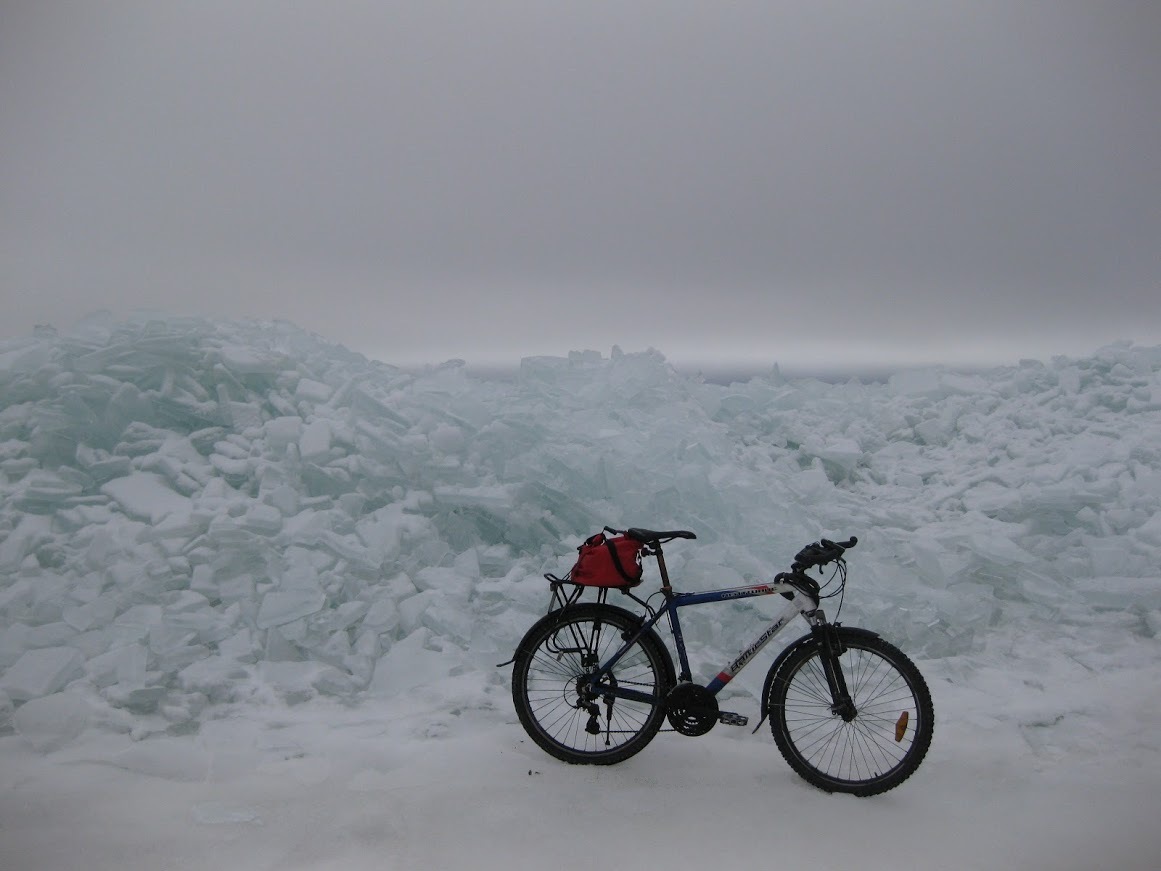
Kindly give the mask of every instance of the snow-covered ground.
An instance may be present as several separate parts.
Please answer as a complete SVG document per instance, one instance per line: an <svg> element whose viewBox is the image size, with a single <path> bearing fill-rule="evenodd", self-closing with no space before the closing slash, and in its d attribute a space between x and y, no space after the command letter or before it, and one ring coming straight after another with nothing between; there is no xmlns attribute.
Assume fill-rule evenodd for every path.
<svg viewBox="0 0 1161 871"><path fill-rule="evenodd" d="M900 373L882 384L828 384L769 375L723 387L680 375L656 352L526 359L515 379L477 377L455 362L413 373L369 361L289 325L140 318L119 324L91 321L66 337L47 330L0 346L0 868L588 868L606 863L806 864L825 867L1161 869L1161 641L1161 349L1112 346L1085 358L1034 362L971 375L935 369ZM811 539L858 535L842 619L880 632L917 659L937 705L934 745L919 772L894 792L862 800L816 792L785 766L767 731L720 727L699 740L664 732L641 754L608 770L558 764L525 738L512 709L503 660L548 601L542 571L566 572L578 542L605 524L692 528L700 538L666 549L679 588L704 589L767 579ZM707 679L761 629L765 603L751 600L685 612L694 670ZM755 717L766 653L731 685L723 707Z"/></svg>

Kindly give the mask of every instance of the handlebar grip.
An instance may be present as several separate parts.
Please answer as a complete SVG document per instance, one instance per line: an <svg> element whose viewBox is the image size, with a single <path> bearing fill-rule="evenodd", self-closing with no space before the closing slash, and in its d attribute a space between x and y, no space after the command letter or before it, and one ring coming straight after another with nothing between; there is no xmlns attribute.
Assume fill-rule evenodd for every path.
<svg viewBox="0 0 1161 871"><path fill-rule="evenodd" d="M854 547L858 542L857 537L853 536L846 542L837 542L838 546L844 549L849 549Z"/></svg>

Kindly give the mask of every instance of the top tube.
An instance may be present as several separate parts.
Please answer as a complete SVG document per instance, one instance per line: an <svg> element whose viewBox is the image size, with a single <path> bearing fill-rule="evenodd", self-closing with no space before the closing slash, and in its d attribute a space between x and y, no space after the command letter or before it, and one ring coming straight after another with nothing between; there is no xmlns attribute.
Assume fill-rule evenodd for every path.
<svg viewBox="0 0 1161 871"><path fill-rule="evenodd" d="M679 607L705 603L744 599L759 596L790 593L797 594L803 592L788 584L783 583L761 584L700 592L672 593L672 602Z"/></svg>

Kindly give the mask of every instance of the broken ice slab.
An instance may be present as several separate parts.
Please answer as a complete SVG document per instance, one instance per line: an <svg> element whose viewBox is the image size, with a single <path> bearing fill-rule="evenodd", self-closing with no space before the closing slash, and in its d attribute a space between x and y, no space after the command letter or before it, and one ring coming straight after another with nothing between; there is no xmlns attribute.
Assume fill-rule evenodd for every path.
<svg viewBox="0 0 1161 871"><path fill-rule="evenodd" d="M333 666L319 662L268 661L258 664L258 675L286 701L292 704L305 701L320 693L327 695L346 695L354 691L354 683L351 677Z"/></svg>
<svg viewBox="0 0 1161 871"><path fill-rule="evenodd" d="M484 577L503 577L514 560L510 548L505 544L495 544L480 549L477 553L477 557L480 574Z"/></svg>
<svg viewBox="0 0 1161 871"><path fill-rule="evenodd" d="M95 459L83 466L95 484L99 485L119 477L127 475L131 472L131 461L128 456L109 456Z"/></svg>
<svg viewBox="0 0 1161 871"><path fill-rule="evenodd" d="M1137 608L1143 610L1161 609L1161 582L1154 578L1126 577L1103 577L1086 580L1077 584L1082 597L1093 604L1104 608L1119 609Z"/></svg>
<svg viewBox="0 0 1161 871"><path fill-rule="evenodd" d="M274 590L264 594L256 619L257 628L264 629L282 625L318 612L324 607L326 599L324 593L316 587L304 587L288 590Z"/></svg>
<svg viewBox="0 0 1161 871"><path fill-rule="evenodd" d="M260 428L264 422L264 417L261 407L253 403L232 401L226 404L225 413L235 430L241 431Z"/></svg>
<svg viewBox="0 0 1161 871"><path fill-rule="evenodd" d="M966 553L947 551L936 538L925 536L917 536L909 542L919 576L927 583L935 587L944 588L959 579L971 564L971 559Z"/></svg>
<svg viewBox="0 0 1161 871"><path fill-rule="evenodd" d="M301 378L298 383L295 390L296 399L318 404L327 402L333 394L333 389L328 385L321 382L306 378Z"/></svg>
<svg viewBox="0 0 1161 871"><path fill-rule="evenodd" d="M1000 532L988 530L988 532L972 533L965 537L964 544L979 557L1001 566L1036 564L1038 559Z"/></svg>
<svg viewBox="0 0 1161 871"><path fill-rule="evenodd" d="M118 683L128 686L141 686L145 680L149 658L149 650L142 644L131 644L123 646L118 646L88 660L84 665L85 672L95 687L102 688Z"/></svg>
<svg viewBox="0 0 1161 871"><path fill-rule="evenodd" d="M423 685L435 683L446 676L457 662L443 652L432 649L431 645L439 643L433 637L430 629L424 627L412 632L392 645L389 651L377 660L368 690L373 696L388 697L395 696Z"/></svg>
<svg viewBox="0 0 1161 871"><path fill-rule="evenodd" d="M283 517L281 512L273 506L257 503L250 506L238 521L238 525L243 529L262 535L273 535L281 529L283 524Z"/></svg>
<svg viewBox="0 0 1161 871"><path fill-rule="evenodd" d="M179 398L169 397L154 397L154 410L159 421L179 432L189 432L221 423L221 413L217 402L201 401L186 397Z"/></svg>
<svg viewBox="0 0 1161 871"><path fill-rule="evenodd" d="M460 507L481 507L499 510L511 508L515 503L517 495L520 489L520 485L491 485L471 487L437 486L433 491L436 502L441 505Z"/></svg>
<svg viewBox="0 0 1161 871"><path fill-rule="evenodd" d="M828 439L807 439L803 444L801 450L806 457L816 456L825 462L833 465L847 473L851 473L858 465L865 454L856 440L849 438L836 437Z"/></svg>
<svg viewBox="0 0 1161 871"><path fill-rule="evenodd" d="M89 478L77 470L65 469L66 474L41 470L34 470L27 475L18 487L13 498L13 505L19 510L34 514L49 514L67 502L70 497L80 496Z"/></svg>
<svg viewBox="0 0 1161 871"><path fill-rule="evenodd" d="M233 376L265 376L274 377L287 368L288 362L284 354L269 351L265 349L226 343L216 350L222 363Z"/></svg>
<svg viewBox="0 0 1161 871"><path fill-rule="evenodd" d="M21 578L4 588L0 589L0 616L4 617L3 625L8 626L14 623L19 617L24 616L34 601L34 591L32 579L26 578Z"/></svg>
<svg viewBox="0 0 1161 871"><path fill-rule="evenodd" d="M156 685L147 687L117 684L106 688L102 695L109 703L137 714L147 714L155 712L160 702L166 697L167 691L164 686Z"/></svg>
<svg viewBox="0 0 1161 871"><path fill-rule="evenodd" d="M172 489L163 477L149 472L136 472L124 477L109 481L101 487L101 491L112 498L129 517L156 524L171 513L189 513L191 506L190 500Z"/></svg>
<svg viewBox="0 0 1161 871"><path fill-rule="evenodd" d="M0 537L0 572L14 572L29 554L34 553L37 548L54 540L51 516L23 514L19 516L15 528L4 529L5 535Z"/></svg>
<svg viewBox="0 0 1161 871"><path fill-rule="evenodd" d="M267 421L263 425L268 450L282 456L289 444L297 444L302 434L303 424L302 418L297 416L280 416Z"/></svg>
<svg viewBox="0 0 1161 871"><path fill-rule="evenodd" d="M161 624L163 612L161 606L150 604L138 604L132 606L116 618L110 630L116 645L129 644L146 641L152 628Z"/></svg>
<svg viewBox="0 0 1161 871"><path fill-rule="evenodd" d="M91 602L73 606L65 606L62 610L62 621L77 631L82 632L107 625L113 620L117 612L117 600L115 595L111 594L103 596L99 596Z"/></svg>
<svg viewBox="0 0 1161 871"><path fill-rule="evenodd" d="M248 662L253 662L259 649L254 639L254 632L248 627L244 627L236 633L220 641L217 646L219 655L224 659Z"/></svg>
<svg viewBox="0 0 1161 871"><path fill-rule="evenodd" d="M372 604L364 616L361 624L364 628L378 632L391 632L400 623L400 615L396 601L391 598L385 597L377 600Z"/></svg>
<svg viewBox="0 0 1161 871"><path fill-rule="evenodd" d="M320 466L314 463L305 463L301 471L301 477L304 487L304 496L317 498L332 497L337 497L351 491L355 485L352 479L352 474L345 469L333 466Z"/></svg>
<svg viewBox="0 0 1161 871"><path fill-rule="evenodd" d="M318 541L319 546L328 550L336 556L346 561L350 570L364 574L377 575L381 566L381 562L372 551L362 546L354 536L342 536L330 531L324 530L319 534Z"/></svg>
<svg viewBox="0 0 1161 871"><path fill-rule="evenodd" d="M113 449L113 454L130 457L141 457L161 450L171 435L170 431L158 428L135 419L130 415L130 421L124 428L120 440ZM148 405L145 410L136 410L140 413L148 414Z"/></svg>
<svg viewBox="0 0 1161 871"><path fill-rule="evenodd" d="M0 472L11 481L15 481L19 480L34 469L39 468L40 462L36 457L20 457L7 459L0 461Z"/></svg>
<svg viewBox="0 0 1161 871"><path fill-rule="evenodd" d="M213 452L217 443L225 438L227 431L221 427L210 427L190 433L189 438L196 451L203 456L207 456Z"/></svg>
<svg viewBox="0 0 1161 871"><path fill-rule="evenodd" d="M212 703L230 700L237 682L248 679L251 671L232 657L216 656L206 656L184 667L177 675L177 683L184 691L203 693Z"/></svg>
<svg viewBox="0 0 1161 871"><path fill-rule="evenodd" d="M64 621L54 620L54 621L40 624L29 628L26 640L29 647L36 648L62 646L70 646L70 642L76 637L76 630Z"/></svg>
<svg viewBox="0 0 1161 871"><path fill-rule="evenodd" d="M24 701L48 695L62 689L72 678L80 673L83 662L83 655L75 648L64 646L26 650L20 657L0 678L0 691L4 692L14 701Z"/></svg>
<svg viewBox="0 0 1161 871"><path fill-rule="evenodd" d="M1017 515L1023 507L1023 494L1019 489L1007 487L993 481L983 481L967 489L961 497L965 508L969 511L977 511L990 517L1007 520Z"/></svg>
<svg viewBox="0 0 1161 871"><path fill-rule="evenodd" d="M90 706L81 696L68 693L56 693L29 700L13 714L12 723L16 732L39 752L48 753L59 749L79 737L88 725Z"/></svg>
<svg viewBox="0 0 1161 871"><path fill-rule="evenodd" d="M209 456L209 460L214 469L229 483L233 486L241 486L247 482L255 470L255 466L250 457L235 458L226 456L216 451Z"/></svg>
<svg viewBox="0 0 1161 871"><path fill-rule="evenodd" d="M324 418L316 418L305 426L299 438L299 453L303 460L317 460L325 457L330 451L332 439L332 430L329 422Z"/></svg>

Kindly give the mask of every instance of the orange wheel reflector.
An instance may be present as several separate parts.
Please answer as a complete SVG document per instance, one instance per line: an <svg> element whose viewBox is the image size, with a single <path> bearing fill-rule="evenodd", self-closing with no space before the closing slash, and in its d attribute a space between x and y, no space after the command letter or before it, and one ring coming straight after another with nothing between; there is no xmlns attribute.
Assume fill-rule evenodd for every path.
<svg viewBox="0 0 1161 871"><path fill-rule="evenodd" d="M907 711L903 711L896 722L895 731L895 738L896 742L901 742L905 734L909 720L909 715Z"/></svg>

